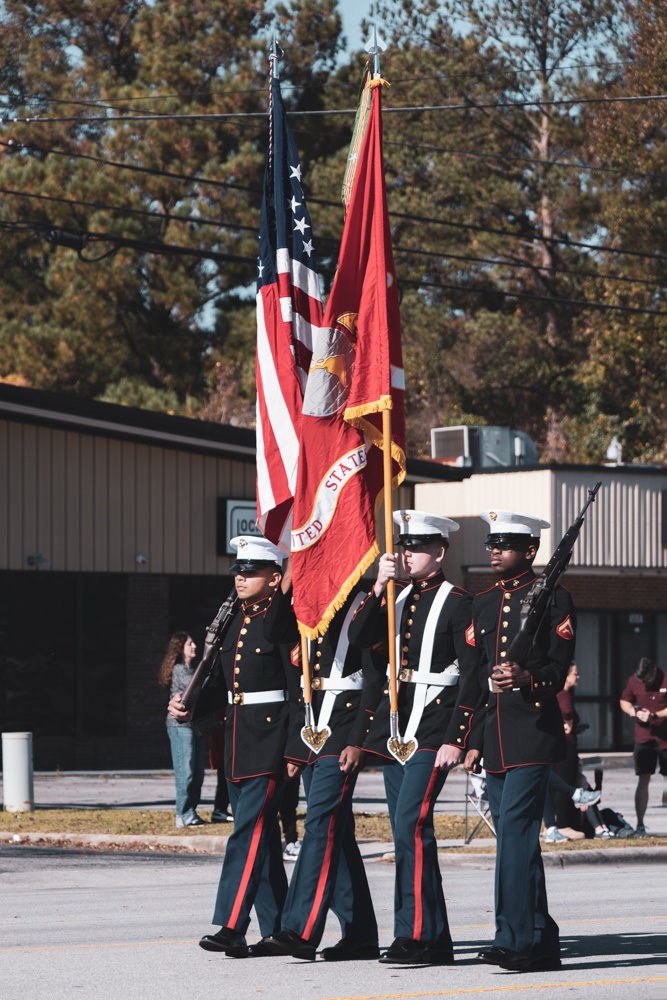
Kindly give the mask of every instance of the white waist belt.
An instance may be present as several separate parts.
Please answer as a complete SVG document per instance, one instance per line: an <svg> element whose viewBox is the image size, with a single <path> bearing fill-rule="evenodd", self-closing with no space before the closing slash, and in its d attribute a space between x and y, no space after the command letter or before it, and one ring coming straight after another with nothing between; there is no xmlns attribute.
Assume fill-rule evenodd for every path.
<svg viewBox="0 0 667 1000"><path fill-rule="evenodd" d="M238 705L254 705L280 702L284 702L288 700L288 692L284 690L268 690L270 691L250 692L228 692L228 703Z"/></svg>
<svg viewBox="0 0 667 1000"><path fill-rule="evenodd" d="M334 693L352 690L361 690L363 686L363 677L355 675L343 678L329 678L315 677L311 679L311 686L312 690L323 691L330 691ZM301 687L304 687L303 675L301 678Z"/></svg>
<svg viewBox="0 0 667 1000"><path fill-rule="evenodd" d="M398 679L403 683L434 685L441 687L454 686L459 683L459 674L441 672L439 673L428 673L424 674L417 671L405 670L401 670Z"/></svg>

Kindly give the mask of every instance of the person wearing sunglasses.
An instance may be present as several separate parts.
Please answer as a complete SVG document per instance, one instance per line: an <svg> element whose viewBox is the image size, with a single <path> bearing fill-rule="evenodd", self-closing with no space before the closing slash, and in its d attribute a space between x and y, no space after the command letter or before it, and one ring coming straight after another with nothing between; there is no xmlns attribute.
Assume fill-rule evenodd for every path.
<svg viewBox="0 0 667 1000"><path fill-rule="evenodd" d="M566 758L565 735L557 695L562 688L574 653L576 618L570 594L559 585L524 665L513 662L508 651L521 623L521 604L537 579L532 567L540 544L541 530L550 526L548 520L508 510L488 510L480 515L490 528L485 543L497 582L473 599L474 640L479 653L478 687L487 687L486 712L477 713L464 766L474 771L483 757L489 803L497 837L495 887L496 934L493 945L481 951L478 958L484 963L519 972L560 968L559 928L548 912L545 878L540 848L540 831L551 765ZM470 701L476 696L462 691Z"/></svg>

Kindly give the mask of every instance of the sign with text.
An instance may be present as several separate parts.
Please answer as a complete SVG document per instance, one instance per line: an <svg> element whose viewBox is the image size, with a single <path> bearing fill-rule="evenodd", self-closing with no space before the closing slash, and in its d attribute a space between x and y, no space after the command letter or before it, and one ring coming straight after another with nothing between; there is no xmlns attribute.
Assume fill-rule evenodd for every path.
<svg viewBox="0 0 667 1000"><path fill-rule="evenodd" d="M235 554L230 546L230 539L239 535L261 536L262 534L256 524L257 516L256 500L217 498L217 543L216 550L218 556L231 555Z"/></svg>

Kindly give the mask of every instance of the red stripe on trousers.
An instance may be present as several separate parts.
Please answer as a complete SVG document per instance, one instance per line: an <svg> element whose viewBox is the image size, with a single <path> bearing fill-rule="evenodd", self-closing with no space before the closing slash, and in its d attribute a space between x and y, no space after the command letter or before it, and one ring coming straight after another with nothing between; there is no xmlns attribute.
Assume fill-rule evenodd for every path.
<svg viewBox="0 0 667 1000"><path fill-rule="evenodd" d="M272 778L269 782L264 802L256 821L251 840L250 847L237 893L231 912L228 925L231 929L235 929L235 925L239 915L247 890L248 883L255 863L260 840L264 828L267 809L276 789L276 779Z"/></svg>
<svg viewBox="0 0 667 1000"><path fill-rule="evenodd" d="M413 934L413 939L418 941L421 937L423 920L422 886L423 870L423 850L422 831L429 810L431 797L439 773L438 769L434 767L424 798L423 798L415 831L415 857L414 880L415 916Z"/></svg>
<svg viewBox="0 0 667 1000"><path fill-rule="evenodd" d="M345 780L339 802L332 814L329 825L326 849L315 894L313 905L302 936L306 940L308 940L316 922L320 911L325 888L330 869L334 838L334 833L340 807L346 796L349 785L349 775Z"/></svg>

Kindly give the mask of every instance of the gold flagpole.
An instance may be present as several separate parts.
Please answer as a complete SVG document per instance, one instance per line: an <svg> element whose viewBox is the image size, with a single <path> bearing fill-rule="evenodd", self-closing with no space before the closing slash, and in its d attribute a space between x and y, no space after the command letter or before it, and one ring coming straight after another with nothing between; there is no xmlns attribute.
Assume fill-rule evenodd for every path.
<svg viewBox="0 0 667 1000"><path fill-rule="evenodd" d="M312 706L312 697L309 660L308 640L306 634L300 633L301 647L301 662L303 677L303 684L304 704L307 706Z"/></svg>
<svg viewBox="0 0 667 1000"><path fill-rule="evenodd" d="M387 584L387 607L389 662L390 728L390 739L398 739L398 718L396 637L395 579L390 579ZM393 552L392 485L391 417L391 410L386 409L382 411L383 450L384 514L385 552Z"/></svg>

